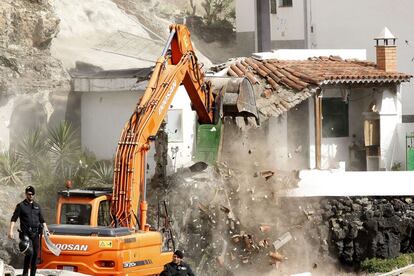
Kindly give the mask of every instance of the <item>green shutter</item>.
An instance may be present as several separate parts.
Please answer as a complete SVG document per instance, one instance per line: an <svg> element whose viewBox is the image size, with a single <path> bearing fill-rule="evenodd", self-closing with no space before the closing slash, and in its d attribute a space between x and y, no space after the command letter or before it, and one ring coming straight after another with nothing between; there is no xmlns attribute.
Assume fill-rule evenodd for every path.
<svg viewBox="0 0 414 276"><path fill-rule="evenodd" d="M216 125L212 124L208 124L198 125L197 130L196 149L195 154L194 161L201 161L205 162L209 164L214 164L217 159L218 155L218 151L220 143L221 137L221 128L222 124L220 119Z"/></svg>

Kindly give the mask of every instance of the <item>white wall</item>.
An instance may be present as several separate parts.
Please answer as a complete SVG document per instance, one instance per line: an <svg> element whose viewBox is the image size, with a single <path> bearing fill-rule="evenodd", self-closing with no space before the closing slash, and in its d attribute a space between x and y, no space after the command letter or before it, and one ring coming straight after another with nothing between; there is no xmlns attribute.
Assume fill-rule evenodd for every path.
<svg viewBox="0 0 414 276"><path fill-rule="evenodd" d="M130 91L128 92L87 92L82 94L81 105L81 134L82 146L94 152L99 159L113 159L122 129L132 113L140 96L144 92ZM185 166L191 163L195 134L195 112L191 110L190 100L184 87L180 87L169 109L182 109L182 123L183 137L182 141L170 142L168 146L168 165L167 170L171 173L175 169ZM153 158L154 154L154 148L153 146L147 156L150 169L148 172L149 176L153 174L155 165ZM179 150L177 154L173 154L171 149L178 147ZM169 128L172 129L177 127L175 125ZM174 164L173 160L173 156L176 160ZM169 127L167 121L167 128Z"/></svg>
<svg viewBox="0 0 414 276"><path fill-rule="evenodd" d="M181 120L182 126L182 140L174 142L169 139L168 152L168 172L172 172L177 170L179 168L187 166L192 163L193 150L195 142L196 126L196 115L195 111L191 110L191 102L186 90L185 90L184 86L180 86L170 106L170 111L171 109L178 110L182 110L182 116ZM179 151L175 154L173 153L174 149ZM167 129L169 128L168 126L171 123L167 121ZM175 126L170 128L172 130L177 126Z"/></svg>
<svg viewBox="0 0 414 276"><path fill-rule="evenodd" d="M414 195L414 187L411 183L414 176L414 172L386 172L382 171L358 172L346 172L335 170L326 171L314 170L302 170L299 174L300 181L297 188L287 191L286 196L299 197L346 196L405 196Z"/></svg>
<svg viewBox="0 0 414 276"><path fill-rule="evenodd" d="M400 151L399 148L403 148L403 145L398 145L398 131L397 127L401 122L398 115L397 108L397 100L396 93L395 89L385 88L382 93L381 106L379 111L380 117L380 131L381 143L380 147L381 151L380 168L387 170L390 170L396 158L396 151Z"/></svg>
<svg viewBox="0 0 414 276"><path fill-rule="evenodd" d="M81 100L81 134L82 146L94 152L99 159L113 159L122 130L125 124L130 117L140 96L142 96L143 92L132 91L130 92L96 92L82 93Z"/></svg>
<svg viewBox="0 0 414 276"><path fill-rule="evenodd" d="M279 3L277 3L277 14L271 14L271 40L304 40L304 11L303 0L292 0L292 7L279 7ZM293 18L296 20L291 20Z"/></svg>
<svg viewBox="0 0 414 276"><path fill-rule="evenodd" d="M236 0L235 8L236 14L236 26L237 32L254 32L256 29L256 4L255 6L256 1L254 0Z"/></svg>
<svg viewBox="0 0 414 276"><path fill-rule="evenodd" d="M366 60L366 49L279 49L274 51L271 53L264 53L266 56L266 58L270 58L290 60L305 60L311 57L320 56L328 56L332 55L341 57L343 59L351 59Z"/></svg>

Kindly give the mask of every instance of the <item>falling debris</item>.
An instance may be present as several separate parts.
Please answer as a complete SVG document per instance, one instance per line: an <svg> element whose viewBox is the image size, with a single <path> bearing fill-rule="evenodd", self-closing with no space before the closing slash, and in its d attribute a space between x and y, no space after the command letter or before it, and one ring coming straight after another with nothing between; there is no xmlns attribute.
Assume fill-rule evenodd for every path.
<svg viewBox="0 0 414 276"><path fill-rule="evenodd" d="M242 275L248 271L256 273L266 273L274 270L283 271L284 264L290 261L289 254L294 257L290 246L303 246L296 241L294 232L290 229L300 229L309 221L304 219L299 224L295 221L283 226L285 220L281 218L284 211L276 195L288 186L297 186L297 172L261 170L258 163L256 174L250 174L230 168L226 163L218 163L202 170L192 170L184 169L171 176L168 180L167 187L158 189L155 193L150 193L155 199L151 202L168 198L169 207L174 215L172 224L177 248L184 250L186 255L191 257L186 259L203 275L224 275L228 272Z"/></svg>
<svg viewBox="0 0 414 276"><path fill-rule="evenodd" d="M288 232L284 234L273 243L274 248L276 251L278 250L292 239L292 237L290 233Z"/></svg>
<svg viewBox="0 0 414 276"><path fill-rule="evenodd" d="M272 171L264 171L260 172L260 175L266 179L267 180L272 177L275 173Z"/></svg>
<svg viewBox="0 0 414 276"><path fill-rule="evenodd" d="M287 258L281 254L277 252L270 252L269 255L270 259L271 258L273 263L281 262L285 260L287 260Z"/></svg>

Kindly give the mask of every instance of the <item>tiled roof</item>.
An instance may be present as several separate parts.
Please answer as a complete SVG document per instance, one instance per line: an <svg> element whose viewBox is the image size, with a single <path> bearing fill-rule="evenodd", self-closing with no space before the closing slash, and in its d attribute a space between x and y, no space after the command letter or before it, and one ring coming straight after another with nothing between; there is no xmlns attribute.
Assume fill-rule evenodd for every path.
<svg viewBox="0 0 414 276"><path fill-rule="evenodd" d="M267 117L279 115L311 96L312 91L324 85L344 83L349 84L370 84L397 83L408 81L412 76L406 74L395 72L386 72L376 67L375 63L366 61L352 60L344 60L337 56L317 57L306 60L258 60L251 58L244 58L238 59L229 63L227 74L236 77L246 76L253 84L259 84L261 93L257 100L258 109L261 116Z"/></svg>

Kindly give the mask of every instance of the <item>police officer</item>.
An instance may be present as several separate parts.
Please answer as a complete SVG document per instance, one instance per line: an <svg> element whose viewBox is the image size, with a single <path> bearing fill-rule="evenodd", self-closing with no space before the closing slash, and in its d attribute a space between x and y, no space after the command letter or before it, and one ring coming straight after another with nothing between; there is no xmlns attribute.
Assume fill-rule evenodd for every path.
<svg viewBox="0 0 414 276"><path fill-rule="evenodd" d="M12 216L8 235L10 239L14 239L14 226L17 219L20 219L20 232L19 237L23 245L27 244L27 248L20 248L25 254L23 272L23 276L28 276L29 264L30 266L30 276L35 276L36 272L36 265L39 247L39 236L43 227L48 235L48 229L42 214L39 204L34 201L35 190L33 186L28 186L25 190L26 199L16 205L16 207ZM32 246L30 251L28 246Z"/></svg>
<svg viewBox="0 0 414 276"><path fill-rule="evenodd" d="M162 276L194 276L194 274L191 269L189 265L183 262L182 260L184 256L182 251L178 250L176 250L173 255L173 261L164 266L164 271L159 275Z"/></svg>

